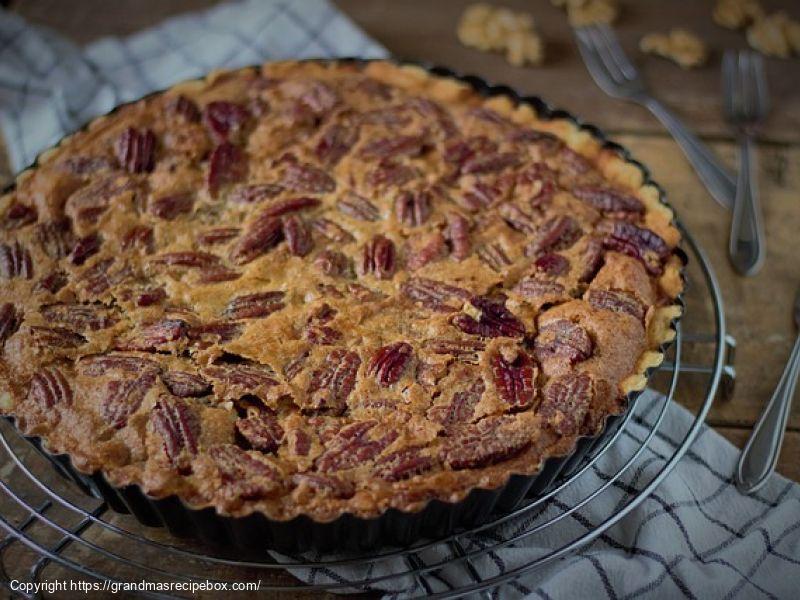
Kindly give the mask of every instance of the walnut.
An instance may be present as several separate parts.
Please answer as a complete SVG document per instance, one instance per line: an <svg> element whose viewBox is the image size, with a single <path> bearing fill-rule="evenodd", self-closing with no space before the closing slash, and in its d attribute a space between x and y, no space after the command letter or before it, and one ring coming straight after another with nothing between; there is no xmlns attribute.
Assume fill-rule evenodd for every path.
<svg viewBox="0 0 800 600"><path fill-rule="evenodd" d="M504 52L509 63L516 66L527 64L541 65L543 58L543 46L542 41L535 31L533 19L529 14L515 12L505 8L494 7L487 4L479 3L470 6L464 11L458 25L457 35L463 45L485 51Z"/></svg>
<svg viewBox="0 0 800 600"><path fill-rule="evenodd" d="M643 52L655 54L672 60L683 68L689 68L701 66L707 58L707 50L701 39L691 32L684 29L675 28L668 33L649 33L640 40L640 48Z"/></svg>
<svg viewBox="0 0 800 600"><path fill-rule="evenodd" d="M757 21L763 17L763 9L757 0L718 0L713 11L713 20L721 26L731 29L738 29Z"/></svg>
<svg viewBox="0 0 800 600"><path fill-rule="evenodd" d="M790 19L785 13L779 12L757 20L747 31L747 41L753 48L766 55L784 58L788 58L792 51L800 52L798 45L800 33L800 24Z"/></svg>
<svg viewBox="0 0 800 600"><path fill-rule="evenodd" d="M617 19L619 12L619 7L616 0L567 0L566 4L568 19L573 28L595 24L611 24Z"/></svg>
<svg viewBox="0 0 800 600"><path fill-rule="evenodd" d="M463 45L485 51L489 51L495 49L490 41L487 30L486 23L492 14L494 9L490 6L485 4L475 4L468 7L463 13L457 29L457 35Z"/></svg>
<svg viewBox="0 0 800 600"><path fill-rule="evenodd" d="M522 66L527 63L537 65L542 63L544 57L543 52L543 44L541 38L538 36L520 32L510 34L507 41L506 58L509 63L515 66Z"/></svg>

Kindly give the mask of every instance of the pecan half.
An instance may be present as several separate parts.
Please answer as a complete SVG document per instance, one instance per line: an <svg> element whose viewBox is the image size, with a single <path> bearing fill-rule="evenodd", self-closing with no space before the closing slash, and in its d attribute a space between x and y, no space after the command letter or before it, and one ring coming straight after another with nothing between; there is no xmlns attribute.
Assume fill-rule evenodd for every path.
<svg viewBox="0 0 800 600"><path fill-rule="evenodd" d="M464 332L473 335L478 335L484 337L522 337L525 333L525 328L522 322L505 307L505 299L494 299L482 296L474 296L469 302L479 313L477 319L470 315L462 313L455 316L452 321L454 325Z"/></svg>
<svg viewBox="0 0 800 600"><path fill-rule="evenodd" d="M394 243L384 236L379 234L375 236L363 247L362 254L362 259L359 265L359 275L372 274L379 279L390 279L394 274L396 266L396 252Z"/></svg>
<svg viewBox="0 0 800 600"><path fill-rule="evenodd" d="M223 497L233 502L238 503L244 500L256 499L270 496L282 488L281 477L277 469L254 454L247 452L232 444L220 444L209 448L207 452L215 463L223 488L221 492Z"/></svg>
<svg viewBox="0 0 800 600"><path fill-rule="evenodd" d="M534 240L530 243L526 249L527 256L534 256L546 251L564 250L572 246L581 235L581 230L577 221L569 216L561 215L550 218L546 221L537 229Z"/></svg>
<svg viewBox="0 0 800 600"><path fill-rule="evenodd" d="M426 472L432 469L436 463L432 457L423 453L423 448L417 447L407 447L389 454L377 460L373 473L377 476L388 481L401 481Z"/></svg>
<svg viewBox="0 0 800 600"><path fill-rule="evenodd" d="M568 259L562 255L555 253L548 253L540 256L533 262L534 266L537 271L551 277L557 277L566 274L570 268L570 263Z"/></svg>
<svg viewBox="0 0 800 600"><path fill-rule="evenodd" d="M201 370L202 374L213 382L216 394L226 399L238 399L246 395L253 395L263 399L269 393L269 389L278 384L270 368L260 365L238 364L220 364L208 366Z"/></svg>
<svg viewBox="0 0 800 600"><path fill-rule="evenodd" d="M568 360L570 364L587 360L593 354L594 344L586 329L566 319L558 319L547 323L541 326L534 343L534 354L540 362L553 358L562 358Z"/></svg>
<svg viewBox="0 0 800 600"><path fill-rule="evenodd" d="M278 195L285 188L276 184L267 183L263 184L237 185L227 197L228 202L248 204L256 203Z"/></svg>
<svg viewBox="0 0 800 600"><path fill-rule="evenodd" d="M165 318L161 320L143 327L132 335L126 342L123 342L116 347L120 350L131 350L147 352L154 352L174 342L177 342L187 338L189 326L184 320L169 318Z"/></svg>
<svg viewBox="0 0 800 600"><path fill-rule="evenodd" d="M401 285L401 293L410 300L426 308L439 312L455 312L461 309L465 301L471 298L470 292L462 288L430 279L419 277L411 277Z"/></svg>
<svg viewBox="0 0 800 600"><path fill-rule="evenodd" d="M197 233L196 239L199 244L206 245L224 244L234 239L240 234L241 230L237 227L224 227L222 228L215 228Z"/></svg>
<svg viewBox="0 0 800 600"><path fill-rule="evenodd" d="M22 320L22 313L16 309L14 305L10 303L5 303L0 306L0 349L1 351L6 341L17 331Z"/></svg>
<svg viewBox="0 0 800 600"><path fill-rule="evenodd" d="M527 299L545 303L553 303L567 300L571 298L567 293L563 285L557 282L537 279L533 278L527 278L520 281L515 287L513 291Z"/></svg>
<svg viewBox="0 0 800 600"><path fill-rule="evenodd" d="M322 194L333 192L336 188L336 182L328 173L312 165L305 163L289 163L287 166L281 181L282 185L289 189L297 192L306 193Z"/></svg>
<svg viewBox="0 0 800 600"><path fill-rule="evenodd" d="M513 409L523 409L532 405L534 400L536 369L530 357L524 352L519 352L514 360L508 361L500 352L492 357L491 366L495 386L501 399Z"/></svg>
<svg viewBox="0 0 800 600"><path fill-rule="evenodd" d="M61 270L54 270L39 280L35 286L34 291L46 291L52 294L58 293L68 282L68 278L65 272Z"/></svg>
<svg viewBox="0 0 800 600"><path fill-rule="evenodd" d="M310 228L301 218L295 215L291 215L283 220L283 233L290 254L302 257L307 255L311 252L313 245Z"/></svg>
<svg viewBox="0 0 800 600"><path fill-rule="evenodd" d="M357 127L337 123L333 123L326 128L322 133L314 149L317 159L325 166L330 167L334 166L347 154L358 139L359 131Z"/></svg>
<svg viewBox="0 0 800 600"><path fill-rule="evenodd" d="M346 276L351 273L351 263L349 258L343 253L333 250L328 249L319 253L314 260L314 264L326 275L333 277Z"/></svg>
<svg viewBox="0 0 800 600"><path fill-rule="evenodd" d="M86 356L82 357L78 363L80 371L83 375L93 377L105 375L109 371L117 370L128 373L135 374L143 371L150 370L158 371L160 367L159 363L153 360L143 357L112 353L108 354Z"/></svg>
<svg viewBox="0 0 800 600"><path fill-rule="evenodd" d="M399 187L409 182L418 177L419 173L413 166L406 165L389 160L383 160L372 170L367 173L365 181L370 186L374 188L393 187Z"/></svg>
<svg viewBox="0 0 800 600"><path fill-rule="evenodd" d="M441 460L453 470L481 468L507 460L518 455L530 446L530 437L524 429L515 427L513 417L507 416L488 417L477 423L464 425L456 429L443 446L441 453Z"/></svg>
<svg viewBox="0 0 800 600"><path fill-rule="evenodd" d="M319 218L311 221L311 226L313 230L319 233L326 238L332 241L340 243L348 243L354 240L352 235L342 227L336 223L328 219L323 218Z"/></svg>
<svg viewBox="0 0 800 600"><path fill-rule="evenodd" d="M211 390L211 385L199 375L183 371L169 371L161 373L162 381L172 395L184 398L189 397L199 397L208 394Z"/></svg>
<svg viewBox="0 0 800 600"><path fill-rule="evenodd" d="M430 191L426 190L410 191L406 190L399 193L396 198L394 207L397 220L401 223L409 227L414 227L422 225L430 217L432 210L432 195Z"/></svg>
<svg viewBox="0 0 800 600"><path fill-rule="evenodd" d="M459 261L463 260L470 255L472 245L471 244L470 235L471 223L466 217L454 212L447 213L447 227L445 231L445 236L451 247L451 256Z"/></svg>
<svg viewBox="0 0 800 600"><path fill-rule="evenodd" d="M585 373L571 373L549 381L543 391L543 399L537 409L537 413L547 420L554 429L562 435L573 435L577 433L591 404L593 396L592 381L589 375Z"/></svg>
<svg viewBox="0 0 800 600"><path fill-rule="evenodd" d="M604 213L629 213L640 214L644 213L644 205L639 199L631 195L608 188L593 186L578 186L571 189L574 196L590 204L599 210Z"/></svg>
<svg viewBox="0 0 800 600"><path fill-rule="evenodd" d="M17 242L10 244L0 244L0 276L6 279L18 278L31 279L33 276L33 266L31 256L27 249Z"/></svg>
<svg viewBox="0 0 800 600"><path fill-rule="evenodd" d="M146 395L155 382L156 378L156 371L146 371L140 377L130 380L113 380L108 383L100 407L101 414L108 424L117 429L124 427L130 417L140 406Z"/></svg>
<svg viewBox="0 0 800 600"><path fill-rule="evenodd" d="M217 142L223 142L236 136L245 126L251 117L250 112L243 106L234 102L222 101L214 101L205 106L203 113L203 119L205 124L210 131Z"/></svg>
<svg viewBox="0 0 800 600"><path fill-rule="evenodd" d="M0 229L11 230L18 229L27 225L35 222L38 214L36 208L16 201L13 201L8 207L5 212L2 219L2 224L0 224Z"/></svg>
<svg viewBox="0 0 800 600"><path fill-rule="evenodd" d="M66 378L60 370L56 367L46 367L37 371L32 378L28 398L32 400L36 403L43 409L51 409L57 406L70 406L73 401L73 392Z"/></svg>
<svg viewBox="0 0 800 600"><path fill-rule="evenodd" d="M506 268L512 264L512 260L507 255L502 245L498 242L485 244L477 248L476 252L481 261L483 262L493 270L498 272L502 272Z"/></svg>
<svg viewBox="0 0 800 600"><path fill-rule="evenodd" d="M173 194L153 199L148 208L150 213L159 218L167 220L172 220L183 214L191 213L194 203L194 198L190 192Z"/></svg>
<svg viewBox="0 0 800 600"><path fill-rule="evenodd" d="M267 220L272 217L280 216L291 213L297 212L316 207L320 205L320 200L312 197L303 197L301 196L278 201L270 204L264 209L259 214L258 220Z"/></svg>
<svg viewBox="0 0 800 600"><path fill-rule="evenodd" d="M71 221L67 218L63 218L55 221L45 222L37 224L34 231L34 237L45 254L50 258L54 260L58 260L68 255L75 243L75 238L71 229Z"/></svg>
<svg viewBox="0 0 800 600"><path fill-rule="evenodd" d="M68 326L78 331L83 331L87 330L96 331L109 328L119 321L112 310L100 305L86 304L54 304L41 307L41 314L48 321Z"/></svg>
<svg viewBox="0 0 800 600"><path fill-rule="evenodd" d="M123 131L117 140L115 146L116 155L123 168L132 173L138 173L152 171L155 164L155 153L156 139L154 134L150 129L140 130L130 127Z"/></svg>
<svg viewBox="0 0 800 600"><path fill-rule="evenodd" d="M167 110L169 113L180 117L188 122L197 122L200 120L201 116L200 110L195 102L183 95L179 95L170 101L167 106Z"/></svg>
<svg viewBox="0 0 800 600"><path fill-rule="evenodd" d="M369 375L374 376L381 386L387 387L397 382L401 377L413 355L413 349L407 342L397 342L382 347L378 350L368 364L367 371Z"/></svg>
<svg viewBox="0 0 800 600"><path fill-rule="evenodd" d="M249 263L276 246L283 239L283 229L282 222L277 218L268 218L264 219L257 219L233 245L229 254L231 261L238 265Z"/></svg>
<svg viewBox="0 0 800 600"><path fill-rule="evenodd" d="M192 457L198 454L201 426L199 417L187 402L178 398L162 397L153 408L150 417L153 429L161 436L165 453L169 461L174 467L182 470L188 468Z"/></svg>
<svg viewBox="0 0 800 600"><path fill-rule="evenodd" d="M420 154L425 147L427 135L403 135L376 139L364 145L359 152L360 157L367 160L393 158L400 156L415 156Z"/></svg>
<svg viewBox="0 0 800 600"><path fill-rule="evenodd" d="M223 314L224 316L232 319L263 318L285 307L284 301L285 293L280 291L269 291L245 295L236 297L229 302Z"/></svg>
<svg viewBox="0 0 800 600"><path fill-rule="evenodd" d="M639 321L643 321L645 314L645 308L632 294L620 291L591 289L588 293L587 298L588 302L595 308L631 315Z"/></svg>
<svg viewBox="0 0 800 600"><path fill-rule="evenodd" d="M73 349L84 344L88 341L84 336L69 329L62 327L30 326L30 333L35 343L41 347L49 347L65 349Z"/></svg>
<svg viewBox="0 0 800 600"><path fill-rule="evenodd" d="M207 181L209 192L212 197L216 197L223 186L236 183L245 178L247 174L247 163L245 155L240 148L228 142L223 142L214 148L209 158Z"/></svg>
<svg viewBox="0 0 800 600"><path fill-rule="evenodd" d="M264 411L262 411L247 418L237 420L236 425L236 429L249 444L252 448L264 452L269 453L276 452L284 438L284 431L278 422L276 417Z"/></svg>
<svg viewBox="0 0 800 600"><path fill-rule="evenodd" d="M434 406L429 409L427 413L428 418L439 423L444 427L445 431L449 431L459 425L469 422L473 417L476 405L480 402L485 390L485 384L483 379L476 379L469 387L463 390L455 392L449 404L442 406Z"/></svg>
<svg viewBox="0 0 800 600"><path fill-rule="evenodd" d="M352 191L348 191L338 200L336 206L340 212L352 218L364 221L376 221L380 219L380 212L378 208L366 198Z"/></svg>
<svg viewBox="0 0 800 600"><path fill-rule="evenodd" d="M94 233L77 240L70 253L69 259L71 263L78 266L82 265L92 256L98 252L102 244L103 240L100 234Z"/></svg>
<svg viewBox="0 0 800 600"><path fill-rule="evenodd" d="M326 451L315 461L315 465L319 471L326 472L343 470L348 469L372 460L377 456L398 437L398 432L390 431L377 439L371 439L368 434L376 425L376 421L361 421L343 427L340 431L326 446Z"/></svg>
<svg viewBox="0 0 800 600"><path fill-rule="evenodd" d="M306 393L311 402L311 407L315 409L326 409L338 413L345 409L347 400L355 386L357 373L362 361L357 353L340 348L336 348L328 354L323 364L312 373Z"/></svg>
<svg viewBox="0 0 800 600"><path fill-rule="evenodd" d="M311 489L318 493L329 494L336 498L345 499L351 498L355 493L355 487L352 482L332 476L326 476L315 473L297 473L292 476L292 483L299 488L306 487Z"/></svg>
<svg viewBox="0 0 800 600"><path fill-rule="evenodd" d="M603 244L606 249L622 253L640 260L651 274L656 275L660 274L663 268L662 263L670 254L671 250L665 241L657 234L649 229L639 227L631 223L623 221L608 221L601 223L598 227L598 231L604 233Z"/></svg>

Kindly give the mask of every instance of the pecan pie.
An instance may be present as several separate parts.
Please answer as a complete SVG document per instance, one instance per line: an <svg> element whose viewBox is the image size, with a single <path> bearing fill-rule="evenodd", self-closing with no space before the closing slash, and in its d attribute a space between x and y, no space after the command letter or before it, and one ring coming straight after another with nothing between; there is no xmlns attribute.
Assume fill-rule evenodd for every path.
<svg viewBox="0 0 800 600"><path fill-rule="evenodd" d="M641 171L567 119L539 119L532 107L502 96L485 99L464 82L383 61L360 63L311 61L277 63L206 77L122 107L45 153L0 200L0 405L24 433L41 437L51 452L67 453L78 470L103 473L116 486L135 484L155 498L176 495L187 504L238 517L255 512L280 521L304 514L321 523L345 514L374 517L391 508L418 510L431 498L457 502L475 487L500 487L513 473L534 474L546 457L569 455L580 436L597 434L607 416L625 411L627 393L645 386L645 370L661 361L660 346L670 339L682 284L677 231L656 187L644 183Z"/></svg>

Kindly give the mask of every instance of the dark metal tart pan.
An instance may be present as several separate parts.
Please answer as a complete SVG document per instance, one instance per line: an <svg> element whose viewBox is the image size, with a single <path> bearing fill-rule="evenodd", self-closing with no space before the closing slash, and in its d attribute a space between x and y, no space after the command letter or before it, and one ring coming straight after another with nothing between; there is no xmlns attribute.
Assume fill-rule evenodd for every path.
<svg viewBox="0 0 800 600"><path fill-rule="evenodd" d="M330 522L322 523L303 514L287 521L271 520L260 512L241 517L221 516L214 507L193 508L175 495L159 498L149 496L138 485L114 486L101 471L88 474L77 469L68 454L52 454L38 436L24 436L54 467L60 475L73 482L85 493L104 500L115 512L132 515L145 526L167 528L173 535L184 538L196 538L205 543L251 554L274 550L286 553L295 553L313 550L321 552L364 551L381 547L408 546L422 540L440 538L487 523L491 517L509 513L525 499L545 494L559 478L570 476L593 451L607 444L625 421L642 391L632 391L625 397L626 409L622 413L608 415L595 435L577 438L574 451L564 456L547 457L538 472L531 475L512 474L502 486L492 489L474 488L459 502L449 502L433 499L416 512L405 512L392 508L373 518L363 518L346 513ZM433 75L453 78L468 84L484 97L507 96L514 101L532 106L541 120L565 119L591 134L602 146L638 168L645 184L653 185L658 191L661 203L667 205L663 189L653 182L647 168L633 158L626 148L608 140L600 129L584 122L567 111L554 108L537 96L523 96L508 86L492 85L480 77L461 74L444 67L409 61L394 61L398 64L419 65ZM366 64L369 60L356 58L330 59L335 62ZM672 341L662 344L660 351L665 354ZM686 255L677 248L676 253L686 264ZM674 301L683 308L682 295ZM644 373L648 380L654 368L650 368ZM14 416L2 416L13 425ZM678 317L670 324L674 329ZM113 115L121 106L108 113Z"/></svg>

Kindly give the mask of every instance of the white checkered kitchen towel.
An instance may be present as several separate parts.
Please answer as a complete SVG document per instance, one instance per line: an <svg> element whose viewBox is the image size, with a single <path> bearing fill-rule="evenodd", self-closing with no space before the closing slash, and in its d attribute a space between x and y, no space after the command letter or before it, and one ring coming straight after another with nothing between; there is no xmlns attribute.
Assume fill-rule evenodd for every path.
<svg viewBox="0 0 800 600"><path fill-rule="evenodd" d="M173 18L156 27L125 38L107 38L80 49L50 31L32 27L14 15L0 11L0 124L16 171L31 163L36 154L85 122L118 104L219 67L235 67L271 59L319 56L383 56L385 51L324 0L256 0L222 5L207 11ZM755 496L741 496L732 485L731 475L738 452L715 432L704 427L697 441L672 474L639 507L587 547L495 591L501 597L582 598L797 598L800 587L800 486L776 475ZM563 546L615 513L663 467L692 421L688 412L676 405L670 408L656 438L618 482L609 479L646 437L657 414L654 394L641 397L636 415L611 450L575 484L557 495L539 514L465 541L466 552L491 546L577 504L600 485L609 484L607 492L553 526L510 547L495 549L473 563L483 580L499 576ZM371 589L395 596L416 596L459 588L473 581L461 565L430 571L420 579L406 577L375 584ZM408 569L401 560L371 566L366 573L352 569L317 569L294 573L312 583L340 584ZM415 557L423 564L432 564L446 557L448 551L436 547Z"/></svg>
<svg viewBox="0 0 800 600"><path fill-rule="evenodd" d="M0 10L0 124L14 171L18 171L32 163L38 153L54 144L67 133L118 105L180 81L198 77L216 68L234 68L276 59L340 56L381 57L387 53L325 0L251 0L220 5L207 11L178 16L152 28L124 38L103 38L81 49L49 30L32 26L16 15Z"/></svg>

